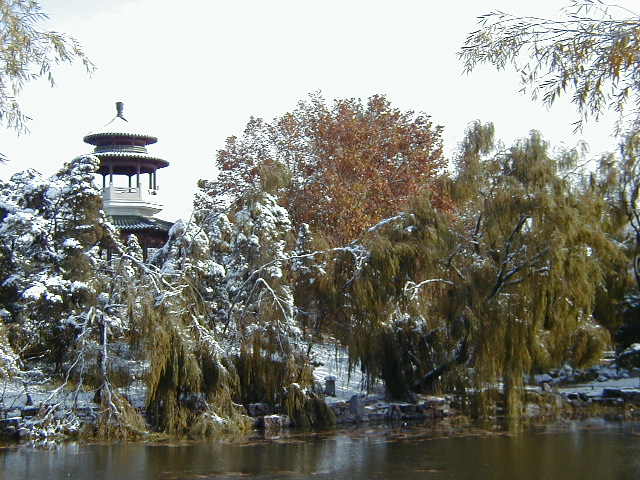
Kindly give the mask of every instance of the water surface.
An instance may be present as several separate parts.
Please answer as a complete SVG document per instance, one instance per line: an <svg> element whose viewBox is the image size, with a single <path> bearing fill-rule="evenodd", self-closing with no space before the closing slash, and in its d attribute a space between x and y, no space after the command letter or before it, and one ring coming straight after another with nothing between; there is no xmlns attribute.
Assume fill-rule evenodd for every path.
<svg viewBox="0 0 640 480"><path fill-rule="evenodd" d="M228 443L208 442L149 445L145 444L88 445L68 444L49 449L10 446L0 449L0 478L13 480L32 479L117 480L222 479L325 479L348 480L383 479L472 479L476 480L603 479L640 479L640 423L621 424L594 420L534 428L517 435L471 429L423 428L362 428L317 434L295 434L272 438L251 438L245 441Z"/></svg>

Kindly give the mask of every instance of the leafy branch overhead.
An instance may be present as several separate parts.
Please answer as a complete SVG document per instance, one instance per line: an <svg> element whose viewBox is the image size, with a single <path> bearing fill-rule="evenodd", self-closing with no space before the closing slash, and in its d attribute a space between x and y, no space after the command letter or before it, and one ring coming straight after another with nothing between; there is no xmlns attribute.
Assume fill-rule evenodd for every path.
<svg viewBox="0 0 640 480"><path fill-rule="evenodd" d="M53 74L53 66L80 61L88 72L92 72L95 68L76 39L68 35L54 31L43 29L42 24L48 17L42 10L40 4L34 0L0 0L0 125L24 134L28 129L27 124L30 118L23 110L18 98L26 83L44 77L53 86L55 82Z"/></svg>
<svg viewBox="0 0 640 480"><path fill-rule="evenodd" d="M579 117L575 123L576 129L580 129L584 121L592 117L596 119L610 109L618 113L618 129L640 125L640 70L636 67L640 61L640 15L622 7L609 5L597 0L575 0L561 10L562 17L558 19L518 16L496 10L478 18L479 29L470 33L458 55L463 62L465 72L472 72L479 64L492 64L499 70L514 68L520 75L522 90L529 93L533 99L540 99L547 105L551 105L561 96L568 95L578 109Z"/></svg>

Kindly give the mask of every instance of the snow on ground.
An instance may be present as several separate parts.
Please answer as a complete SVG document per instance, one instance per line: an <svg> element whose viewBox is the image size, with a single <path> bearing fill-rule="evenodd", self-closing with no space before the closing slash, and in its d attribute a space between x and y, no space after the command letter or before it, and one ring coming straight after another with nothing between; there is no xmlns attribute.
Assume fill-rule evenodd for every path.
<svg viewBox="0 0 640 480"><path fill-rule="evenodd" d="M326 377L333 376L336 380L336 397L325 397L326 403L332 403L349 400L355 394L384 397L384 388L383 384L377 384L367 393L366 388L366 381L358 366L354 367L349 376L348 365L348 354L346 348L338 347L334 344L317 344L313 346L312 353L313 360L322 364L314 370L315 379L324 387ZM566 385L558 388L559 393L584 393L590 396L600 396L605 388L632 389L640 389L640 377L634 376L627 378L606 378L607 374L613 376L616 369L607 364L598 367L601 381L596 380L587 383ZM527 388L535 389L540 388L533 385Z"/></svg>
<svg viewBox="0 0 640 480"><path fill-rule="evenodd" d="M92 406L93 392L86 392L64 391L61 389L56 395L56 389L49 385L30 385L25 388L24 384L20 381L4 380L0 385L0 407L10 412L13 410L21 410L32 406L37 408L44 404L49 405L60 403L69 406L76 406L82 408Z"/></svg>
<svg viewBox="0 0 640 480"><path fill-rule="evenodd" d="M360 369L357 365L349 373L348 362L348 353L346 348L337 346L334 344L317 344L313 346L311 355L314 361L321 363L314 371L314 378L324 387L326 378L332 376L336 378L336 396L324 398L328 404L348 400L354 395L360 394L379 395L384 396L384 387L380 384L374 385L367 393L366 386L366 380Z"/></svg>
<svg viewBox="0 0 640 480"><path fill-rule="evenodd" d="M633 378L610 379L601 382L599 381L595 381L583 384L570 385L559 388L560 393L569 393L573 392L578 393L584 393L590 396L600 396L605 388L628 389L636 389L640 388L640 377L631 377Z"/></svg>
<svg viewBox="0 0 640 480"><path fill-rule="evenodd" d="M44 405L62 404L67 408L94 409L98 407L94 402L95 390L81 389L77 391L71 388L59 389L48 383L37 385L31 384L26 387L21 380L0 380L0 409L6 410L10 414L16 411L31 407L39 408ZM142 381L137 381L125 388L115 388L116 392L126 397L134 407L142 409L145 405L146 387Z"/></svg>
<svg viewBox="0 0 640 480"><path fill-rule="evenodd" d="M355 395L365 395L370 400L384 400L385 396L384 384L378 383L367 391L365 378L357 364L349 373L347 349L332 343L313 344L311 352L312 359L320 365L314 369L315 381L324 387L327 377L335 377L336 397L325 397L328 404L350 400ZM77 392L73 390L60 391L57 395L51 396L54 388L46 378L40 374L37 378L29 376L27 380L28 386L25 390L25 384L19 380L0 380L0 408L8 413L31 406L36 407L61 403L67 407L90 408L98 407L93 401L95 390ZM567 380L561 377L553 378L547 375L538 376L528 388L537 390L544 381L557 385L559 393L584 393L591 397L601 396L605 388L626 389L624 390L640 389L640 371L634 373L628 378L616 378L621 374L610 364L598 366L599 380L586 383L558 385L559 380ZM116 391L126 397L135 408L143 408L145 404L146 388L142 379L142 364L140 364L136 382L125 388L117 388ZM133 368L134 362L125 362L124 368Z"/></svg>
<svg viewBox="0 0 640 480"><path fill-rule="evenodd" d="M344 347L338 347L334 344L315 344L312 349L311 354L314 361L321 364L314 371L315 380L324 388L326 378L332 376L336 378L336 397L326 397L327 403L332 403L349 400L354 395L367 395L371 398L375 396L384 397L384 388L382 384L377 384L367 392L365 378L357 365L349 373L348 364L348 353ZM60 390L59 394L52 396L53 387L47 379L30 379L26 382L30 384L25 390L25 384L18 379L0 381L0 408L8 410L21 410L29 406L39 407L44 404L50 405L62 402L66 407L95 408L97 404L93 403L94 390L76 392L72 389ZM142 408L145 404L146 389L143 382L139 380L132 383L129 387L115 389L127 398L135 408ZM31 401L28 401L27 392Z"/></svg>

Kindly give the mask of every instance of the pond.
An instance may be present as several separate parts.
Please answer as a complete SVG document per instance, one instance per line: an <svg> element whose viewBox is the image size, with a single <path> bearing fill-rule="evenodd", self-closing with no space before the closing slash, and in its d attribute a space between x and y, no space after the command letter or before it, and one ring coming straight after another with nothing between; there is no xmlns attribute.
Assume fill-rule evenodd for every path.
<svg viewBox="0 0 640 480"><path fill-rule="evenodd" d="M317 434L289 434L272 438L256 437L234 442L199 442L195 443L86 445L70 443L47 449L24 446L6 446L0 450L0 478L13 480L32 479L115 480L198 479L335 479L339 480L390 479L490 479L494 480L509 479L640 479L640 423L609 423L601 419L534 427L516 435L472 429L410 427L386 428L357 428Z"/></svg>

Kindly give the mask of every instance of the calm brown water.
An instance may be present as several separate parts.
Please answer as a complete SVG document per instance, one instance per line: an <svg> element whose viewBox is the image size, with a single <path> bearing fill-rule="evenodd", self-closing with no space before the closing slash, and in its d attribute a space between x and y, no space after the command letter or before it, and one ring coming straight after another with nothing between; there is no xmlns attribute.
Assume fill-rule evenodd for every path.
<svg viewBox="0 0 640 480"><path fill-rule="evenodd" d="M84 445L70 444L47 450L24 447L8 447L0 450L0 478L13 480L32 479L118 480L195 479L333 479L342 480L387 479L472 479L476 480L549 479L640 479L640 424L619 424L597 421L535 428L516 436L484 433L478 430L452 432L418 428L402 429L359 429L312 435L293 435L279 438L257 439L236 443L199 443L168 445L129 444L125 445Z"/></svg>

